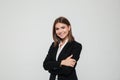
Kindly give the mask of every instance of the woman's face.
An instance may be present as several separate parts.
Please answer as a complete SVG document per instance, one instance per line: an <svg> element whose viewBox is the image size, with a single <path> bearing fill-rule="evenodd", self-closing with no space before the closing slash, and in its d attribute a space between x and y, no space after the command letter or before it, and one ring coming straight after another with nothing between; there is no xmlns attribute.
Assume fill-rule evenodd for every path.
<svg viewBox="0 0 120 80"><path fill-rule="evenodd" d="M70 30L70 26L67 25L63 23L57 23L55 26L55 30L57 35L60 39L65 40L67 37L68 39L68 34Z"/></svg>

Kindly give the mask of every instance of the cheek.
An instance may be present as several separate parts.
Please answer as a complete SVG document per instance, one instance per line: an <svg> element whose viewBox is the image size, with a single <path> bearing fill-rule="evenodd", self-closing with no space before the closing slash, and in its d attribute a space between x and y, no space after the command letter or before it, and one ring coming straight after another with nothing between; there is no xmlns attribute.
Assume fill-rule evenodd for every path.
<svg viewBox="0 0 120 80"><path fill-rule="evenodd" d="M67 29L65 29L64 32L68 33L70 31Z"/></svg>
<svg viewBox="0 0 120 80"><path fill-rule="evenodd" d="M58 33L57 29L56 31L55 31L57 35Z"/></svg>

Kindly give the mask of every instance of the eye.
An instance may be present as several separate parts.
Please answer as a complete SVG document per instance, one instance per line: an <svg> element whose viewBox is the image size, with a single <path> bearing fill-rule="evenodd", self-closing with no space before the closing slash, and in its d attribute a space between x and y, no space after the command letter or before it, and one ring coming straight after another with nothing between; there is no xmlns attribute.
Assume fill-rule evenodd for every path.
<svg viewBox="0 0 120 80"><path fill-rule="evenodd" d="M63 29L65 29L65 26L60 27Z"/></svg>
<svg viewBox="0 0 120 80"><path fill-rule="evenodd" d="M59 30L59 28L55 28L55 30Z"/></svg>

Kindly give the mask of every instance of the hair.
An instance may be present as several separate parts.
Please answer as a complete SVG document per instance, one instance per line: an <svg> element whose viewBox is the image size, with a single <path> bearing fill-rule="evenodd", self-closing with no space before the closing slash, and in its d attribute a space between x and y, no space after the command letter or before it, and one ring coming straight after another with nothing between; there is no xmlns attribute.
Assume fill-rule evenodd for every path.
<svg viewBox="0 0 120 80"><path fill-rule="evenodd" d="M57 35L56 32L55 27L57 23L62 23L68 25L66 26L71 27L71 25L68 19L64 17L60 16L62 17L58 17L54 22L53 27L53 37L54 43L54 47L58 45L60 41L60 39ZM74 41L74 38L72 34L72 29L70 28L70 30L68 34L68 42Z"/></svg>

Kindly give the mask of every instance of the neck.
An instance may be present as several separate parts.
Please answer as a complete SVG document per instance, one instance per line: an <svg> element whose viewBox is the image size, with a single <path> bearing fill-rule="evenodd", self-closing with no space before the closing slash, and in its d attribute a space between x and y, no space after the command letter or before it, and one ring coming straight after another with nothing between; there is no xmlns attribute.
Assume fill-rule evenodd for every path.
<svg viewBox="0 0 120 80"><path fill-rule="evenodd" d="M69 39L67 38L66 37L65 39L61 40L61 42L63 45L66 41L67 40Z"/></svg>
<svg viewBox="0 0 120 80"><path fill-rule="evenodd" d="M68 38L67 38L63 40L61 40L61 41L59 45L60 45L60 47L65 44L68 40Z"/></svg>

